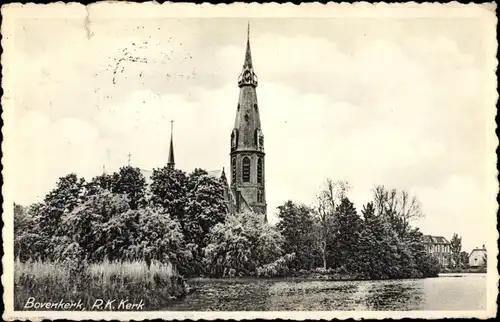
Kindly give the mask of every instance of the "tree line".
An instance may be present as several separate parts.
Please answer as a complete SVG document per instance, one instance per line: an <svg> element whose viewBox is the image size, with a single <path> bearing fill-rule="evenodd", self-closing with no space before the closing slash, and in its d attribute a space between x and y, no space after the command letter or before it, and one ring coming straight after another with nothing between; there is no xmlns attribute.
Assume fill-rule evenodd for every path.
<svg viewBox="0 0 500 322"><path fill-rule="evenodd" d="M347 195L349 188L347 183L328 180L318 197L317 205L312 207L288 201L278 208L279 223L275 226L268 225L260 216L247 213L229 214L224 199L224 180L210 176L203 169L196 169L190 173L165 167L153 170L149 185L139 168L127 166L114 173L97 176L88 181L73 174L60 178L55 188L46 195L43 201L26 207L14 204L14 252L18 260L64 261L73 263L77 267L84 267L89 263L124 260L142 260L150 265L152 261L173 263L185 277L200 276L224 277L229 276L285 276L307 272L316 272L324 274L348 274L362 278L376 279L435 276L439 270L436 261L425 253L422 234L410 224L412 220L421 216L418 200L404 192L388 190L381 186L374 188L374 199L365 205L359 214Z"/></svg>
<svg viewBox="0 0 500 322"><path fill-rule="evenodd" d="M292 264L293 270L309 270L320 267L320 271L355 274L364 278L376 279L435 276L439 273L439 265L436 259L426 253L423 234L409 224L414 220L422 216L418 200L404 191L389 190L382 186L374 187L373 200L364 205L360 214L346 195L350 187L347 182L327 180L326 184L318 196L317 206L312 208L289 201L277 208L279 220L277 227L286 239L285 252L296 254Z"/></svg>

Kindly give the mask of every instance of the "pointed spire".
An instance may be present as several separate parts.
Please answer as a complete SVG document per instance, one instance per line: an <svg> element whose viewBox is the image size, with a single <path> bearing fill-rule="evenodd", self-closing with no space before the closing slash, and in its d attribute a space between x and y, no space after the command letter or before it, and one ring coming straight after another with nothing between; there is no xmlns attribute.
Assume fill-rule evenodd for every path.
<svg viewBox="0 0 500 322"><path fill-rule="evenodd" d="M172 119L171 124L171 136L169 152L167 166L168 168L173 169L175 166L174 156L173 143L173 123L174 121Z"/></svg>
<svg viewBox="0 0 500 322"><path fill-rule="evenodd" d="M251 52L250 45L250 25L248 21L247 30L247 39L246 52L245 56L244 67L252 68L253 67L252 62Z"/></svg>
<svg viewBox="0 0 500 322"><path fill-rule="evenodd" d="M258 86L257 85L257 77L253 69L253 66L250 45L250 25L248 21L247 30L247 43L246 47L245 58L242 71L238 79L238 86L241 87L246 85L250 85L254 87Z"/></svg>

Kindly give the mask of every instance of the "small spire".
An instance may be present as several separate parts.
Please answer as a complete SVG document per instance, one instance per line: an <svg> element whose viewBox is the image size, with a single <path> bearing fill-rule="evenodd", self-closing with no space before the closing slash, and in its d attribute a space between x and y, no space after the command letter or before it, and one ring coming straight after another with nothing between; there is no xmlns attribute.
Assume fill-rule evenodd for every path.
<svg viewBox="0 0 500 322"><path fill-rule="evenodd" d="M131 164L131 157L132 155L129 151L128 158L128 166L132 165Z"/></svg>
<svg viewBox="0 0 500 322"><path fill-rule="evenodd" d="M169 152L168 158L167 167L171 169L174 169L175 165L174 157L173 142L173 125L174 121L172 119L171 124L171 136Z"/></svg>

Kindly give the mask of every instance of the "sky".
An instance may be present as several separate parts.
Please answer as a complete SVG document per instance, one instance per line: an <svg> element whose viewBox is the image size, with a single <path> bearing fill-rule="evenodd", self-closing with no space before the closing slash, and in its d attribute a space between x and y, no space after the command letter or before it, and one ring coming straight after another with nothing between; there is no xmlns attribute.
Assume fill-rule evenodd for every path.
<svg viewBox="0 0 500 322"><path fill-rule="evenodd" d="M495 48L488 37L494 30L491 21L477 16L404 16L272 18L179 18L175 17L111 18L93 11L85 23L85 14L16 19L10 36L8 82L11 100L3 107L8 110L11 148L3 153L15 181L10 185L15 201L25 205L42 199L55 185L58 178L72 172L89 179L105 171L114 171L127 164L129 152L132 165L146 170L166 165L170 135L170 121L174 120L174 139L176 167L186 171L199 167L209 170L229 168L229 147L239 94L237 79L243 64L248 21L254 68L259 78L258 95L262 127L266 140L266 188L269 222L276 223L276 207L288 200L314 205L316 196L327 178L348 181L352 187L348 195L358 209L371 200L373 186L377 184L410 192L420 200L425 217L415 223L424 233L450 238L455 232L462 236L464 249L469 251L487 242L484 234L496 221L496 194L497 190L494 124L495 106Z"/></svg>

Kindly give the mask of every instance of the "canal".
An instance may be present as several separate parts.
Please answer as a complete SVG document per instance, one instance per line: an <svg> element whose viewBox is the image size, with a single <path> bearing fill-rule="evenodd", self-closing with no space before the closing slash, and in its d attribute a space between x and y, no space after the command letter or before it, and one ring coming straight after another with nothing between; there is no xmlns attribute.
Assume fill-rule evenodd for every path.
<svg viewBox="0 0 500 322"><path fill-rule="evenodd" d="M258 311L308 310L312 311L351 310L481 310L486 309L486 291L487 279L486 274L447 274L436 278L377 281L316 281L301 279L218 279L192 280L188 283L197 290L182 300L174 303L166 310L177 311Z"/></svg>

